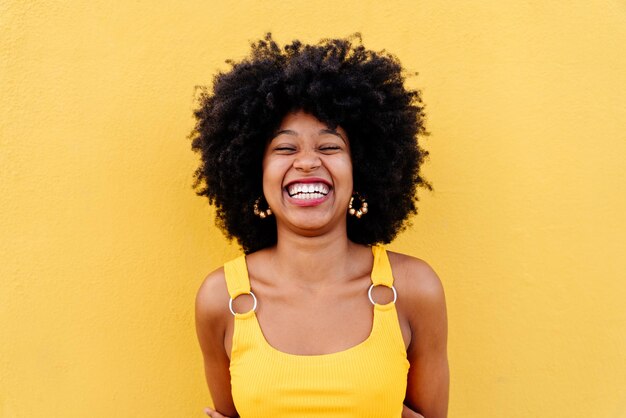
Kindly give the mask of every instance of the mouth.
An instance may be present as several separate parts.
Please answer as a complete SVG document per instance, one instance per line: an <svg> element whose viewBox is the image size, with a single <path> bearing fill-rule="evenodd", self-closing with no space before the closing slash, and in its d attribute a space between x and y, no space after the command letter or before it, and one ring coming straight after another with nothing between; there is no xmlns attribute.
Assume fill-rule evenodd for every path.
<svg viewBox="0 0 626 418"><path fill-rule="evenodd" d="M301 182L292 182L285 188L289 196L294 199L303 200L310 200L321 199L328 195L330 191L330 186L323 182L309 182L305 183Z"/></svg>

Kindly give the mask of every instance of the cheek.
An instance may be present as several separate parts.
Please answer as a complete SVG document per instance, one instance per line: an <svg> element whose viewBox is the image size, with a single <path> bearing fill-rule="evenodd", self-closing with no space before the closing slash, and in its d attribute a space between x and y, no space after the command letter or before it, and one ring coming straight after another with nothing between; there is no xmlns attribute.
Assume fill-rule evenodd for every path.
<svg viewBox="0 0 626 418"><path fill-rule="evenodd" d="M343 174L345 177L349 177L351 182L352 182L353 171L353 167L351 159L348 157L342 161L341 170Z"/></svg>
<svg viewBox="0 0 626 418"><path fill-rule="evenodd" d="M280 187L281 188L284 177L289 167L289 165L286 161L269 158L264 160L262 166L262 181L264 189Z"/></svg>
<svg viewBox="0 0 626 418"><path fill-rule="evenodd" d="M341 157L334 159L325 161L325 165L336 183L335 186L340 194L351 194L353 190L353 168L351 159L348 157Z"/></svg>

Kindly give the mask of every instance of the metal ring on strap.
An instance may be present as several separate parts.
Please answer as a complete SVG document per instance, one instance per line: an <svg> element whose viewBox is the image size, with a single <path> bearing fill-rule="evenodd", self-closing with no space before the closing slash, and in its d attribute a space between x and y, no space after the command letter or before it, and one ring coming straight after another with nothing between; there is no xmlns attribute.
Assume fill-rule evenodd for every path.
<svg viewBox="0 0 626 418"><path fill-rule="evenodd" d="M253 292L251 290L248 294L252 296L253 298L254 303L252 309L245 313L251 312L255 312L257 307L257 299ZM229 301L229 308L232 314L234 315L238 314L233 310L233 298L231 297ZM241 296L242 295L238 295L237 297Z"/></svg>
<svg viewBox="0 0 626 418"><path fill-rule="evenodd" d="M376 305L372 297L372 293L371 293L374 287L377 286L376 284L372 284L369 288L368 293L368 297L370 301L373 305ZM389 287L393 292L394 296L393 302L395 305L395 303L397 299L397 292L394 286L392 285L393 286ZM386 285L382 285L380 286L384 286Z"/></svg>

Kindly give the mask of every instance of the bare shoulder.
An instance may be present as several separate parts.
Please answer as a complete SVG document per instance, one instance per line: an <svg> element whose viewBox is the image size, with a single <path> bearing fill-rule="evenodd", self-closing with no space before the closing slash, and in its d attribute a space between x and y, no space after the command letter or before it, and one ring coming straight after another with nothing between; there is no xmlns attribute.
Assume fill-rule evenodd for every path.
<svg viewBox="0 0 626 418"><path fill-rule="evenodd" d="M432 267L424 260L404 254L388 251L390 261L392 268L394 279L394 284L399 294L408 302L417 303L445 303L444 298L444 291L442 283L439 277Z"/></svg>
<svg viewBox="0 0 626 418"><path fill-rule="evenodd" d="M206 276L197 292L195 304L196 320L196 331L203 357L206 380L214 407L225 415L234 417L238 415L232 399L230 387L229 359L225 345L226 333L232 318L228 305L229 299L223 268L219 268Z"/></svg>
<svg viewBox="0 0 626 418"><path fill-rule="evenodd" d="M410 331L408 353L410 361L414 362L416 357L423 356L427 353L437 353L445 358L447 334L447 319L446 304L443 286L441 280L433 269L428 263L421 259L402 254L390 252L389 256L394 278L394 284L398 293L397 309L402 322L408 324Z"/></svg>
<svg viewBox="0 0 626 418"><path fill-rule="evenodd" d="M228 305L229 297L223 267L220 267L207 275L201 284L197 292L195 301L196 323L206 325L210 324L213 331L220 331L224 333L230 313Z"/></svg>
<svg viewBox="0 0 626 418"><path fill-rule="evenodd" d="M394 278L394 284L398 292L397 309L400 322L409 328L409 343L407 347L407 356L410 366L407 382L406 405L428 417L445 417L447 413L449 386L449 368L447 354L447 319L446 306L442 282L432 267L424 260L406 255L390 252L389 257Z"/></svg>

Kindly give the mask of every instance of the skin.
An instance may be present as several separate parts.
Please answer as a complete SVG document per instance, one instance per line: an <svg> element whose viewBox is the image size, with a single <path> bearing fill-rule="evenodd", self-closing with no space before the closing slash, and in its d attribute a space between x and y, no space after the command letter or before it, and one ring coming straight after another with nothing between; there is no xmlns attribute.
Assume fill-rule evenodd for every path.
<svg viewBox="0 0 626 418"><path fill-rule="evenodd" d="M340 126L334 132L310 114L295 112L287 115L266 149L263 160L263 189L265 197L276 218L278 238L276 246L264 249L246 256L251 284L259 301L256 314L267 341L279 351L303 355L326 354L344 350L365 341L371 330L373 315L372 306L365 294L371 282L370 275L373 257L369 247L353 243L347 238L346 215L349 200L353 192L352 165L347 134ZM396 308L410 366L403 417L445 418L448 414L449 372L447 354L447 320L444 291L440 279L429 265L420 259L388 251L398 294ZM196 329L204 359L206 378L215 407L205 409L205 413L214 418L238 417L231 395L229 367L234 321L228 307L229 298L222 267L207 276L197 293L196 302ZM285 191L285 186L292 181L312 177L323 179L332 186L325 201L313 206L303 207L296 204ZM234 301L234 311L245 312L252 308L252 298L243 294ZM387 303L393 299L391 290L378 286L372 296L377 303Z"/></svg>

